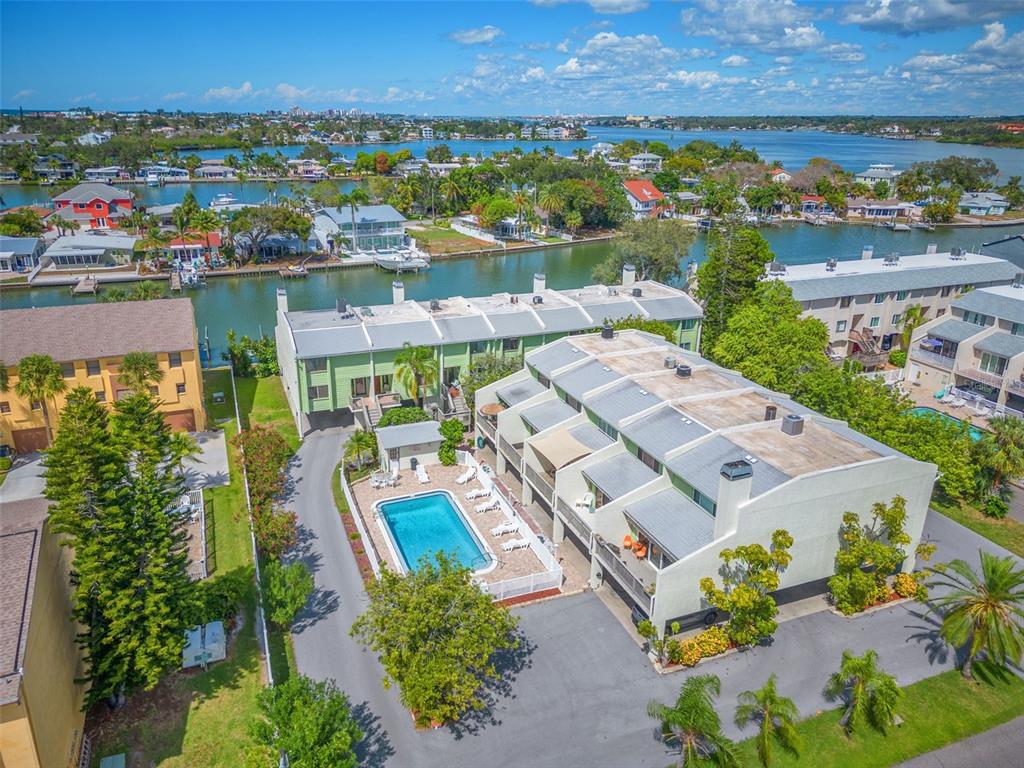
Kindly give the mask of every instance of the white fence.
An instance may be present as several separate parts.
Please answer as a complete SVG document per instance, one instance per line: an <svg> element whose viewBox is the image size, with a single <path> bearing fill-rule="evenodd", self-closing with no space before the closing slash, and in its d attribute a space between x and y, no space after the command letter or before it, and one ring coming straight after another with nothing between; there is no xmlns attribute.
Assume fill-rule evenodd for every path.
<svg viewBox="0 0 1024 768"><path fill-rule="evenodd" d="M904 369L896 369L892 370L885 370L858 374L865 378L881 379L887 385L891 385L900 382L904 380Z"/></svg>
<svg viewBox="0 0 1024 768"><path fill-rule="evenodd" d="M978 393L966 389L958 388L953 388L951 394L966 401L965 406L979 415L984 412L988 412L984 415L994 415L998 416L1002 415L1013 416L1019 418L1024 418L1024 412L1003 405L999 405L995 402L987 399Z"/></svg>
<svg viewBox="0 0 1024 768"><path fill-rule="evenodd" d="M492 234L480 229L466 221L461 219L454 218L449 221L451 229L464 235L480 240L494 244L498 244L497 238Z"/></svg>
<svg viewBox="0 0 1024 768"><path fill-rule="evenodd" d="M504 600L546 590L560 588L562 580L562 571L559 566L556 570L551 570L544 573L532 574L498 582L486 583L479 583L480 590L491 595L494 600Z"/></svg>

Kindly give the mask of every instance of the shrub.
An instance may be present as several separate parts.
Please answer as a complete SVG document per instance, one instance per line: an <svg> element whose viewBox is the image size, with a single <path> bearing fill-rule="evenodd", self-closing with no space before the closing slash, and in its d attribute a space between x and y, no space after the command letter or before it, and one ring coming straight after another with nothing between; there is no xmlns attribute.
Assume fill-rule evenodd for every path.
<svg viewBox="0 0 1024 768"><path fill-rule="evenodd" d="M271 557L279 557L295 545L298 539L296 516L294 512L286 512L273 505L257 508L254 504L253 511L253 529L259 551L264 554Z"/></svg>
<svg viewBox="0 0 1024 768"><path fill-rule="evenodd" d="M279 510L274 503L283 490L286 467L291 455L291 450L279 432L271 427L257 425L239 433L233 440L235 445L241 449L247 474L253 517L253 527L259 551L277 558L297 541L296 514Z"/></svg>
<svg viewBox="0 0 1024 768"><path fill-rule="evenodd" d="M244 567L218 577L208 579L195 583L195 601L193 610L188 616L188 622L192 625L204 624L212 621L229 619L235 615L251 584L252 572L251 567Z"/></svg>
<svg viewBox="0 0 1024 768"><path fill-rule="evenodd" d="M897 574L894 578L892 586L894 592L902 598L911 598L924 599L927 595L927 590L919 578L911 574L902 572Z"/></svg>
<svg viewBox="0 0 1024 768"><path fill-rule="evenodd" d="M899 368L901 368L905 366L907 358L907 352L900 349L894 349L890 354L888 359L889 363Z"/></svg>
<svg viewBox="0 0 1024 768"><path fill-rule="evenodd" d="M725 630L718 626L707 629L694 637L683 641L676 647L669 646L669 662L682 664L688 666L694 666L702 659L722 654L731 647L731 642Z"/></svg>
<svg viewBox="0 0 1024 768"><path fill-rule="evenodd" d="M999 495L991 495L986 499L983 511L986 516L999 519L1005 518L1009 509L1008 503Z"/></svg>
<svg viewBox="0 0 1024 768"><path fill-rule="evenodd" d="M461 442L465 431L465 425L457 419L449 419L442 422L439 427L440 432L445 441L457 445Z"/></svg>
<svg viewBox="0 0 1024 768"><path fill-rule="evenodd" d="M11 457L7 456L3 457L0 457L0 471L6 472L10 470L12 466L12 461Z"/></svg>
<svg viewBox="0 0 1024 768"><path fill-rule="evenodd" d="M304 606L314 587L313 575L301 561L283 565L275 559L268 562L264 570L264 578L268 608L268 616L273 624L281 628L290 626L299 610Z"/></svg>
<svg viewBox="0 0 1024 768"><path fill-rule="evenodd" d="M422 408L414 407L401 407L388 410L382 416L377 425L378 428L404 424L416 423L430 420L430 416Z"/></svg>
<svg viewBox="0 0 1024 768"><path fill-rule="evenodd" d="M453 444L449 442L444 442L438 450L438 458L441 464L445 466L454 466L457 462L456 450Z"/></svg>

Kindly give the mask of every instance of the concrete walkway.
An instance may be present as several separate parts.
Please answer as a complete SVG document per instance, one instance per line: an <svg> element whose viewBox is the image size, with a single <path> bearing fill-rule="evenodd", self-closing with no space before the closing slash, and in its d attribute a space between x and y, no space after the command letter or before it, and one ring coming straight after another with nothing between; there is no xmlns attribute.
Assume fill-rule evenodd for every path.
<svg viewBox="0 0 1024 768"><path fill-rule="evenodd" d="M317 587L310 609L300 616L295 635L295 653L300 672L318 678L332 678L349 695L368 737L363 746L362 764L372 766L551 766L560 768L618 766L665 766L673 757L656 738L654 723L644 713L650 698L671 702L689 671L659 676L619 622L593 593L564 597L516 609L525 643L519 654L501 660L503 683L491 691L489 706L456 726L425 732L414 731L409 713L400 705L396 691L381 689L382 670L376 660L348 637L349 628L366 604L365 593L330 494L330 476L342 453L341 429L311 434L300 447L293 473L294 486L291 502L300 520L304 560L314 569ZM882 666L905 685L954 667L954 655L936 640L934 620L913 603L903 603L854 620L821 611L781 624L772 645L702 663L694 673L719 675L722 683L721 706L728 736L749 736L731 726L733 705L739 692L762 685L772 671L778 672L780 693L793 698L804 717L832 706L821 693L844 648L859 652L872 648L879 652ZM976 563L979 547L1004 554L998 547L941 515L930 513L924 533L938 546L935 562L960 557Z"/></svg>
<svg viewBox="0 0 1024 768"><path fill-rule="evenodd" d="M45 489L45 482L43 475L42 454L32 454L15 455L13 465L0 489L0 502L10 502L33 498L41 497Z"/></svg>
<svg viewBox="0 0 1024 768"><path fill-rule="evenodd" d="M195 488L211 487L223 485L227 485L230 481L225 432L219 430L203 432L192 433L200 448L200 453L195 459L185 459L184 464L184 475L190 487Z"/></svg>

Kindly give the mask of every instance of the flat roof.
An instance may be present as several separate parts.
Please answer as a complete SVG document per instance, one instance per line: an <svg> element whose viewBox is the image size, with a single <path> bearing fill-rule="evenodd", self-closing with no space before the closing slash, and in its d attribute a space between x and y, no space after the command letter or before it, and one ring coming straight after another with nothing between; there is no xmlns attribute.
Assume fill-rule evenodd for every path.
<svg viewBox="0 0 1024 768"><path fill-rule="evenodd" d="M578 415L576 411L566 403L556 397L546 402L523 410L520 415L523 420L538 433Z"/></svg>
<svg viewBox="0 0 1024 768"><path fill-rule="evenodd" d="M549 391L547 387L531 377L528 377L523 380L514 384L496 390L497 397L510 407L516 405L542 393Z"/></svg>
<svg viewBox="0 0 1024 768"><path fill-rule="evenodd" d="M977 325L953 318L949 318L938 324L928 331L929 335L959 343L986 330L985 326Z"/></svg>
<svg viewBox="0 0 1024 768"><path fill-rule="evenodd" d="M442 441L442 437L439 430L439 423L433 420L385 427L377 427L375 431L379 447L385 450Z"/></svg>

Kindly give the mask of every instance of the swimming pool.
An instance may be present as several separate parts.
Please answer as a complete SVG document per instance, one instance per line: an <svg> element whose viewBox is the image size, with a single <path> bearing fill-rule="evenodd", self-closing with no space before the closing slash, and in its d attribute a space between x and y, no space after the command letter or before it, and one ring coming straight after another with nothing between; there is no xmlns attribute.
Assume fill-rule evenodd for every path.
<svg viewBox="0 0 1024 768"><path fill-rule="evenodd" d="M951 423L958 424L962 423L961 419L955 417L932 408L926 407L914 407L909 412L916 416L938 417ZM974 426L970 426L969 433L972 440L980 440L985 431Z"/></svg>
<svg viewBox="0 0 1024 768"><path fill-rule="evenodd" d="M432 559L435 553L441 551L453 555L458 563L478 573L490 570L495 566L495 559L449 492L435 491L412 496L378 502L376 509L402 567L407 571L416 565L423 556Z"/></svg>

